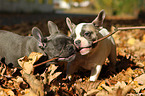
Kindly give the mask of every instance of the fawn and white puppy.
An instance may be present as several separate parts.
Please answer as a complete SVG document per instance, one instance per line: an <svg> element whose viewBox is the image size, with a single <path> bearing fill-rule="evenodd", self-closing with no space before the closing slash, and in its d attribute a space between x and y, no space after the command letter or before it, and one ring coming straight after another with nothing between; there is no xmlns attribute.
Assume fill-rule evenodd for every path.
<svg viewBox="0 0 145 96"><path fill-rule="evenodd" d="M75 45L79 52L77 54L76 58L72 62L68 64L68 67L67 72L68 76L79 70L80 67L84 68L88 70L91 70L90 81L94 81L97 80L98 76L99 76L102 66L106 59L108 57L110 61L110 65L109 65L113 72L115 70L116 58L116 46L113 37L111 36L96 44L97 43L92 43L95 41L109 34L109 33L106 29L102 27L105 16L105 13L103 9L94 20L90 23L81 23L77 25L73 24L69 18L66 18L66 22L69 28L71 33L71 37L73 38L74 42Z"/></svg>

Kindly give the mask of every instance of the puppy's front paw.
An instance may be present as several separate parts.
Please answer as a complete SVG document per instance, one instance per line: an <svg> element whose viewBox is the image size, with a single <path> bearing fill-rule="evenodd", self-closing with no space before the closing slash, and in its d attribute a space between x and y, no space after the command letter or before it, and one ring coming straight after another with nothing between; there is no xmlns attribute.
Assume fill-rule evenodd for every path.
<svg viewBox="0 0 145 96"><path fill-rule="evenodd" d="M96 80L96 76L90 76L90 81L95 81Z"/></svg>

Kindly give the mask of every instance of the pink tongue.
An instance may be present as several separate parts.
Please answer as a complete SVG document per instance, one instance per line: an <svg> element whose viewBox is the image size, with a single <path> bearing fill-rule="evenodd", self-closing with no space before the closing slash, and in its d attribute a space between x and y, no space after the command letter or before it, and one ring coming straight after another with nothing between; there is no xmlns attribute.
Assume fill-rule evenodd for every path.
<svg viewBox="0 0 145 96"><path fill-rule="evenodd" d="M90 48L84 48L80 50L81 55L85 55L89 53L90 52Z"/></svg>

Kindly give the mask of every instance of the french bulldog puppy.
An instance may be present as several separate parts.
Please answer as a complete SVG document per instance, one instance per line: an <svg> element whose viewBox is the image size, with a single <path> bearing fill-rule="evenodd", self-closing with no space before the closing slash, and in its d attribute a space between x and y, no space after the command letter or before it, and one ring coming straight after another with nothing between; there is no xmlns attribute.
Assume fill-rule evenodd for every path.
<svg viewBox="0 0 145 96"><path fill-rule="evenodd" d="M32 35L34 36L21 36L8 31L0 30L0 55L1 59L3 57L7 58L5 60L6 64L12 63L14 66L15 67L20 67L17 61L20 58L24 56L28 56L31 52L38 52L42 53L46 56L48 56L48 59L55 58L53 57L58 57L58 61L66 61L71 62L75 57L75 47L70 37L67 36L61 33L60 32L56 24L50 21L48 21L48 25L50 36L46 37L43 36L41 32L37 27L33 27L32 30Z"/></svg>
<svg viewBox="0 0 145 96"><path fill-rule="evenodd" d="M105 39L104 40L97 43L93 43L97 40L109 34L109 33L106 29L102 27L105 16L105 13L103 9L94 20L90 23L81 23L77 25L73 24L69 18L66 18L66 22L69 28L71 33L71 37L73 38L74 42L75 45L78 51L79 51L76 56L75 60L68 64L68 68L67 72L68 76L79 70L80 67L84 68L88 70L91 70L90 81L96 81L100 73L102 66L106 59L108 57L110 61L110 65L109 65L112 71L115 71L116 57L116 45L112 36L109 37Z"/></svg>

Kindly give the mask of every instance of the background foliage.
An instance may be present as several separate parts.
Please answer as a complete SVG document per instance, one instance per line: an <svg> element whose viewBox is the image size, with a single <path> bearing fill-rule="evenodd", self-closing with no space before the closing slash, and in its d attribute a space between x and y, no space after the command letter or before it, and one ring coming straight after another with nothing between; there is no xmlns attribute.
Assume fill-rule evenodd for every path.
<svg viewBox="0 0 145 96"><path fill-rule="evenodd" d="M106 13L112 15L122 15L126 14L131 15L137 14L135 13L141 9L144 9L145 7L145 1L141 0L91 0L92 4L94 7L94 8L98 10L105 9Z"/></svg>

